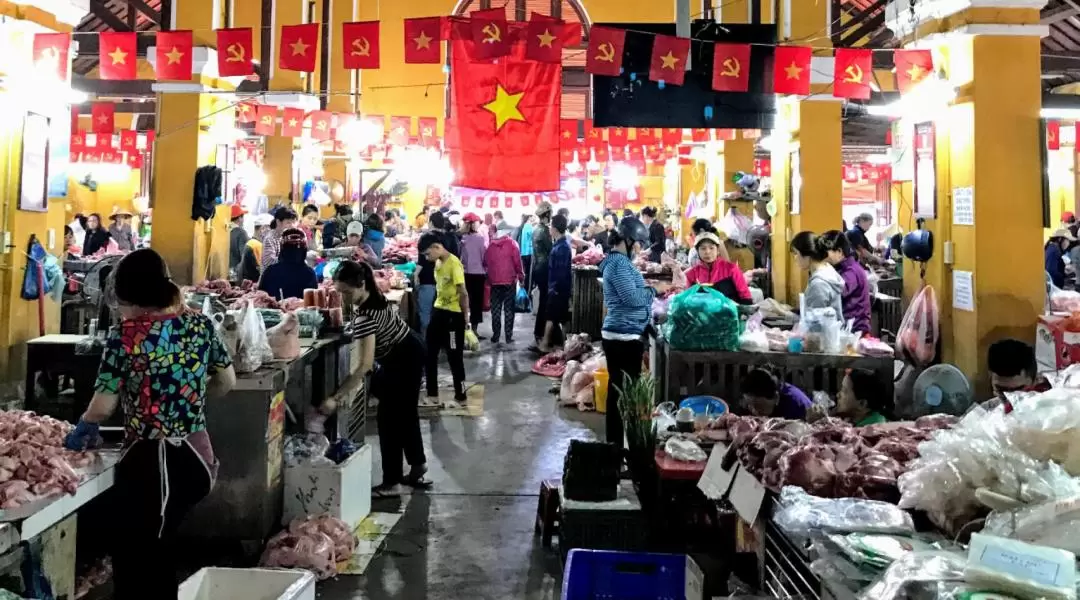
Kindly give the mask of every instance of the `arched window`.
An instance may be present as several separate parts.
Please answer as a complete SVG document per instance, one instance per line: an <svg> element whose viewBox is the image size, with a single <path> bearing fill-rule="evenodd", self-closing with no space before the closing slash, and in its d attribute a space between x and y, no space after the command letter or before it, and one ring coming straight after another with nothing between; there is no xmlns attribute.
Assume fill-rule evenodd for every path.
<svg viewBox="0 0 1080 600"><path fill-rule="evenodd" d="M587 37L591 23L580 0L460 0L452 13L456 15L466 15L477 10L486 10L505 2L506 20L527 21L529 14L534 12L555 17L570 23L581 23L583 28L583 44L575 48L563 48L563 87L561 111L564 119L582 119L591 118L591 99L589 95L589 78L585 71Z"/></svg>

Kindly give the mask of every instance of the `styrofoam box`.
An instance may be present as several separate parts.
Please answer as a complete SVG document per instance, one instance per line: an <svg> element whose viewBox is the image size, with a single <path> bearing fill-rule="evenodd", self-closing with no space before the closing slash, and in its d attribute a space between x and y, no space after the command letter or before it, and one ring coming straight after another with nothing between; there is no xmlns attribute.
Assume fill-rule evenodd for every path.
<svg viewBox="0 0 1080 600"><path fill-rule="evenodd" d="M178 600L315 600L315 579L313 573L301 570L239 569L209 567L201 569L180 585Z"/></svg>
<svg viewBox="0 0 1080 600"><path fill-rule="evenodd" d="M342 520L351 527L355 527L371 512L372 448L366 443L340 465L324 466L286 465L284 469L284 501L283 524L287 524L297 517L326 514Z"/></svg>

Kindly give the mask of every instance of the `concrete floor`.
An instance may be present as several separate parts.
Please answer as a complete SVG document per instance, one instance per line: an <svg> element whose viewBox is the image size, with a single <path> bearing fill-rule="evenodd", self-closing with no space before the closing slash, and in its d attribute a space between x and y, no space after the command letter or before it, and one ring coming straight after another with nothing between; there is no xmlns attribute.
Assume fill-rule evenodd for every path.
<svg viewBox="0 0 1080 600"><path fill-rule="evenodd" d="M467 381L485 385L484 414L478 418L444 417L421 421L432 485L431 491L397 500L376 500L374 510L391 511L404 505L404 516L389 537L383 553L375 558L364 576L344 576L321 584L317 596L326 600L524 599L560 599L561 567L557 552L543 549L533 531L540 481L561 476L564 454L571 439L593 439L603 427L601 415L556 407L555 396L549 393L550 381L529 371L535 359L526 349L534 321L530 315L518 315L514 348L496 349L486 340L479 354L466 358ZM372 424L368 440L375 448L375 482L381 479L377 432ZM479 327L480 335L491 335L487 321Z"/></svg>

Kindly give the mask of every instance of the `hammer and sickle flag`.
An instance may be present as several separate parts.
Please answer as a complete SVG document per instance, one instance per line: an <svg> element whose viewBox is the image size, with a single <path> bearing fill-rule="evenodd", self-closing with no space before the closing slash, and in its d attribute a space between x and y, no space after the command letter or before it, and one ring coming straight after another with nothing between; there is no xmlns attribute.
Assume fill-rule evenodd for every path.
<svg viewBox="0 0 1080 600"><path fill-rule="evenodd" d="M599 26L590 29L589 42L587 51L586 72L596 75L615 77L621 75L626 34L625 30Z"/></svg>
<svg viewBox="0 0 1080 600"><path fill-rule="evenodd" d="M471 15L470 24L473 45L472 50L474 59L486 60L505 56L510 53L512 40L509 34L509 25L505 18L505 13L503 8L485 11L476 11Z"/></svg>
<svg viewBox="0 0 1080 600"><path fill-rule="evenodd" d="M254 131L257 135L272 136L276 134L276 123L278 111L277 106L260 104L256 108L256 118Z"/></svg>
<svg viewBox="0 0 1080 600"><path fill-rule="evenodd" d="M380 65L380 26L378 21L344 23L342 26L343 54L344 59L343 63L346 69L378 69Z"/></svg>
<svg viewBox="0 0 1080 600"><path fill-rule="evenodd" d="M218 71L221 76L230 77L252 75L253 43L252 32L251 28L230 28L216 30Z"/></svg>
<svg viewBox="0 0 1080 600"><path fill-rule="evenodd" d="M33 60L35 69L41 74L50 73L54 75L57 80L67 82L69 73L71 35L67 33L35 33L33 41Z"/></svg>
<svg viewBox="0 0 1080 600"><path fill-rule="evenodd" d="M870 82L873 76L872 67L872 51L867 49L858 49L842 48L835 51L833 96L841 98L858 99L869 99L871 94Z"/></svg>
<svg viewBox="0 0 1080 600"><path fill-rule="evenodd" d="M749 83L751 48L750 44L735 44L715 43L714 50L712 89L716 91L727 92L747 92Z"/></svg>

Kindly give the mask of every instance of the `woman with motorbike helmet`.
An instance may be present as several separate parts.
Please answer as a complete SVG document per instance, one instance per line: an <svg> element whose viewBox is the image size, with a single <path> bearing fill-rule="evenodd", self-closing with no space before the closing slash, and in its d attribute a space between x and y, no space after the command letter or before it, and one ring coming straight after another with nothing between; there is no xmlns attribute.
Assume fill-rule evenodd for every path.
<svg viewBox="0 0 1080 600"><path fill-rule="evenodd" d="M608 396L609 409L606 414L606 437L608 442L623 446L623 423L618 406L620 391L627 381L640 376L644 347L643 336L650 319L652 302L656 295L663 293L669 288L668 284L660 283L647 287L641 273L633 264L631 259L634 253L649 245L649 230L637 217L627 217L618 222L617 231L612 231L609 238L610 252L599 266L603 281L603 289L606 314L602 326L602 343L609 373Z"/></svg>

